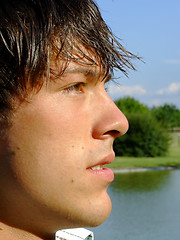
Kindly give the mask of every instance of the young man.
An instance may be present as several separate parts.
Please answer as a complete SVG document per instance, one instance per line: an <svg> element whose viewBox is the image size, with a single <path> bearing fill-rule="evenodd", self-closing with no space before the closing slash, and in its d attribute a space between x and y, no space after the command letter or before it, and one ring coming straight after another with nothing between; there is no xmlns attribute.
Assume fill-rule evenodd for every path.
<svg viewBox="0 0 180 240"><path fill-rule="evenodd" d="M113 142L115 138L124 134L128 128L128 122L123 114L108 96L105 89L105 83L109 81L115 67L125 73L128 68L134 69L130 59L137 58L124 49L116 40L104 22L95 3L91 0L2 0L0 6L0 240L17 240L54 239L55 232L59 229L82 227L93 227L99 225L109 216L111 209L111 202L106 191L109 184L113 179L113 174L111 170L102 166L114 161Z"/></svg>

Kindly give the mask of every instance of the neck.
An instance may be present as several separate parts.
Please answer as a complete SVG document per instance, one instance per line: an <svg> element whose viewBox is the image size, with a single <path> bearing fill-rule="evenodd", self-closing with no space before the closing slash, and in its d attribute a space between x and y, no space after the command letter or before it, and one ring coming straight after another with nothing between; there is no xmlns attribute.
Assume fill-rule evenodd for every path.
<svg viewBox="0 0 180 240"><path fill-rule="evenodd" d="M25 231L21 229L18 229L14 227L8 225L0 222L0 240L55 240L55 236L52 234L53 235L43 236L39 236L29 232Z"/></svg>

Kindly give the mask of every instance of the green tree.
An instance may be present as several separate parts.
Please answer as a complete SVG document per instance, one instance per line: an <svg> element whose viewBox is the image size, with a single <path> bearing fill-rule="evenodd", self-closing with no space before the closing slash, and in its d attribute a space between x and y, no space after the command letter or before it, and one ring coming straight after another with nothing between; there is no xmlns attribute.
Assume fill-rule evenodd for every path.
<svg viewBox="0 0 180 240"><path fill-rule="evenodd" d="M134 156L141 157L145 156L150 157L161 156L166 155L169 145L170 138L168 133L165 131L160 122L158 122L151 112L148 107L140 103L134 99L127 97L129 98L120 99L116 102L117 106L124 112L129 122L129 129L127 133L119 138L116 139L114 143L114 148L116 155L121 156Z"/></svg>
<svg viewBox="0 0 180 240"><path fill-rule="evenodd" d="M153 107L151 111L154 116L163 126L167 128L180 127L180 110L174 105L164 104L163 106L155 107Z"/></svg>
<svg viewBox="0 0 180 240"><path fill-rule="evenodd" d="M125 98L121 98L115 101L115 103L117 106L125 115L129 113L135 113L139 112L144 113L148 113L150 112L149 108L145 105L141 103L137 100L133 99L135 98L127 97L123 97Z"/></svg>

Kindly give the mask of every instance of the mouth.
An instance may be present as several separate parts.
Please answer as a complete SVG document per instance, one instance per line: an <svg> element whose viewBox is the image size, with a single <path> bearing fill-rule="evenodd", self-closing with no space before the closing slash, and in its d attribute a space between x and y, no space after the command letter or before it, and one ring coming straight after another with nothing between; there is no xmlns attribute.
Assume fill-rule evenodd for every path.
<svg viewBox="0 0 180 240"><path fill-rule="evenodd" d="M87 167L90 169L95 170L101 170L105 167L103 166L109 164L113 162L115 157L115 153L113 152L107 155L99 161L95 163L91 166Z"/></svg>
<svg viewBox="0 0 180 240"><path fill-rule="evenodd" d="M93 167L92 167L89 169L96 170L102 170L104 167L104 165L98 165Z"/></svg>
<svg viewBox="0 0 180 240"><path fill-rule="evenodd" d="M115 155L116 154L112 153L108 155L100 161L93 165L87 168L87 171L94 177L98 178L102 180L110 183L111 182L114 180L114 175L113 171L109 168L104 167L104 165L106 165L112 163L114 161Z"/></svg>

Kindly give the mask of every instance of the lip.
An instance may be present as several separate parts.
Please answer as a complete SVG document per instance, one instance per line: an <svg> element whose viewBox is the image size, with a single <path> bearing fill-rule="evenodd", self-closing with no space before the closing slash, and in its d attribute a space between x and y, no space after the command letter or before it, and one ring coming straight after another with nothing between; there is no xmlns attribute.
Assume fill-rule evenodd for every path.
<svg viewBox="0 0 180 240"><path fill-rule="evenodd" d="M88 167L88 169L96 166L101 165L109 164L113 162L115 157L115 153L113 152L107 155L99 161Z"/></svg>
<svg viewBox="0 0 180 240"><path fill-rule="evenodd" d="M109 183L113 181L114 179L114 175L113 171L109 168L103 167L102 169L96 170L92 170L91 168L99 165L103 165L112 163L114 160L115 156L114 152L110 154L109 154L103 158L103 159L98 162L87 168L88 173L92 175L92 176L100 179Z"/></svg>

